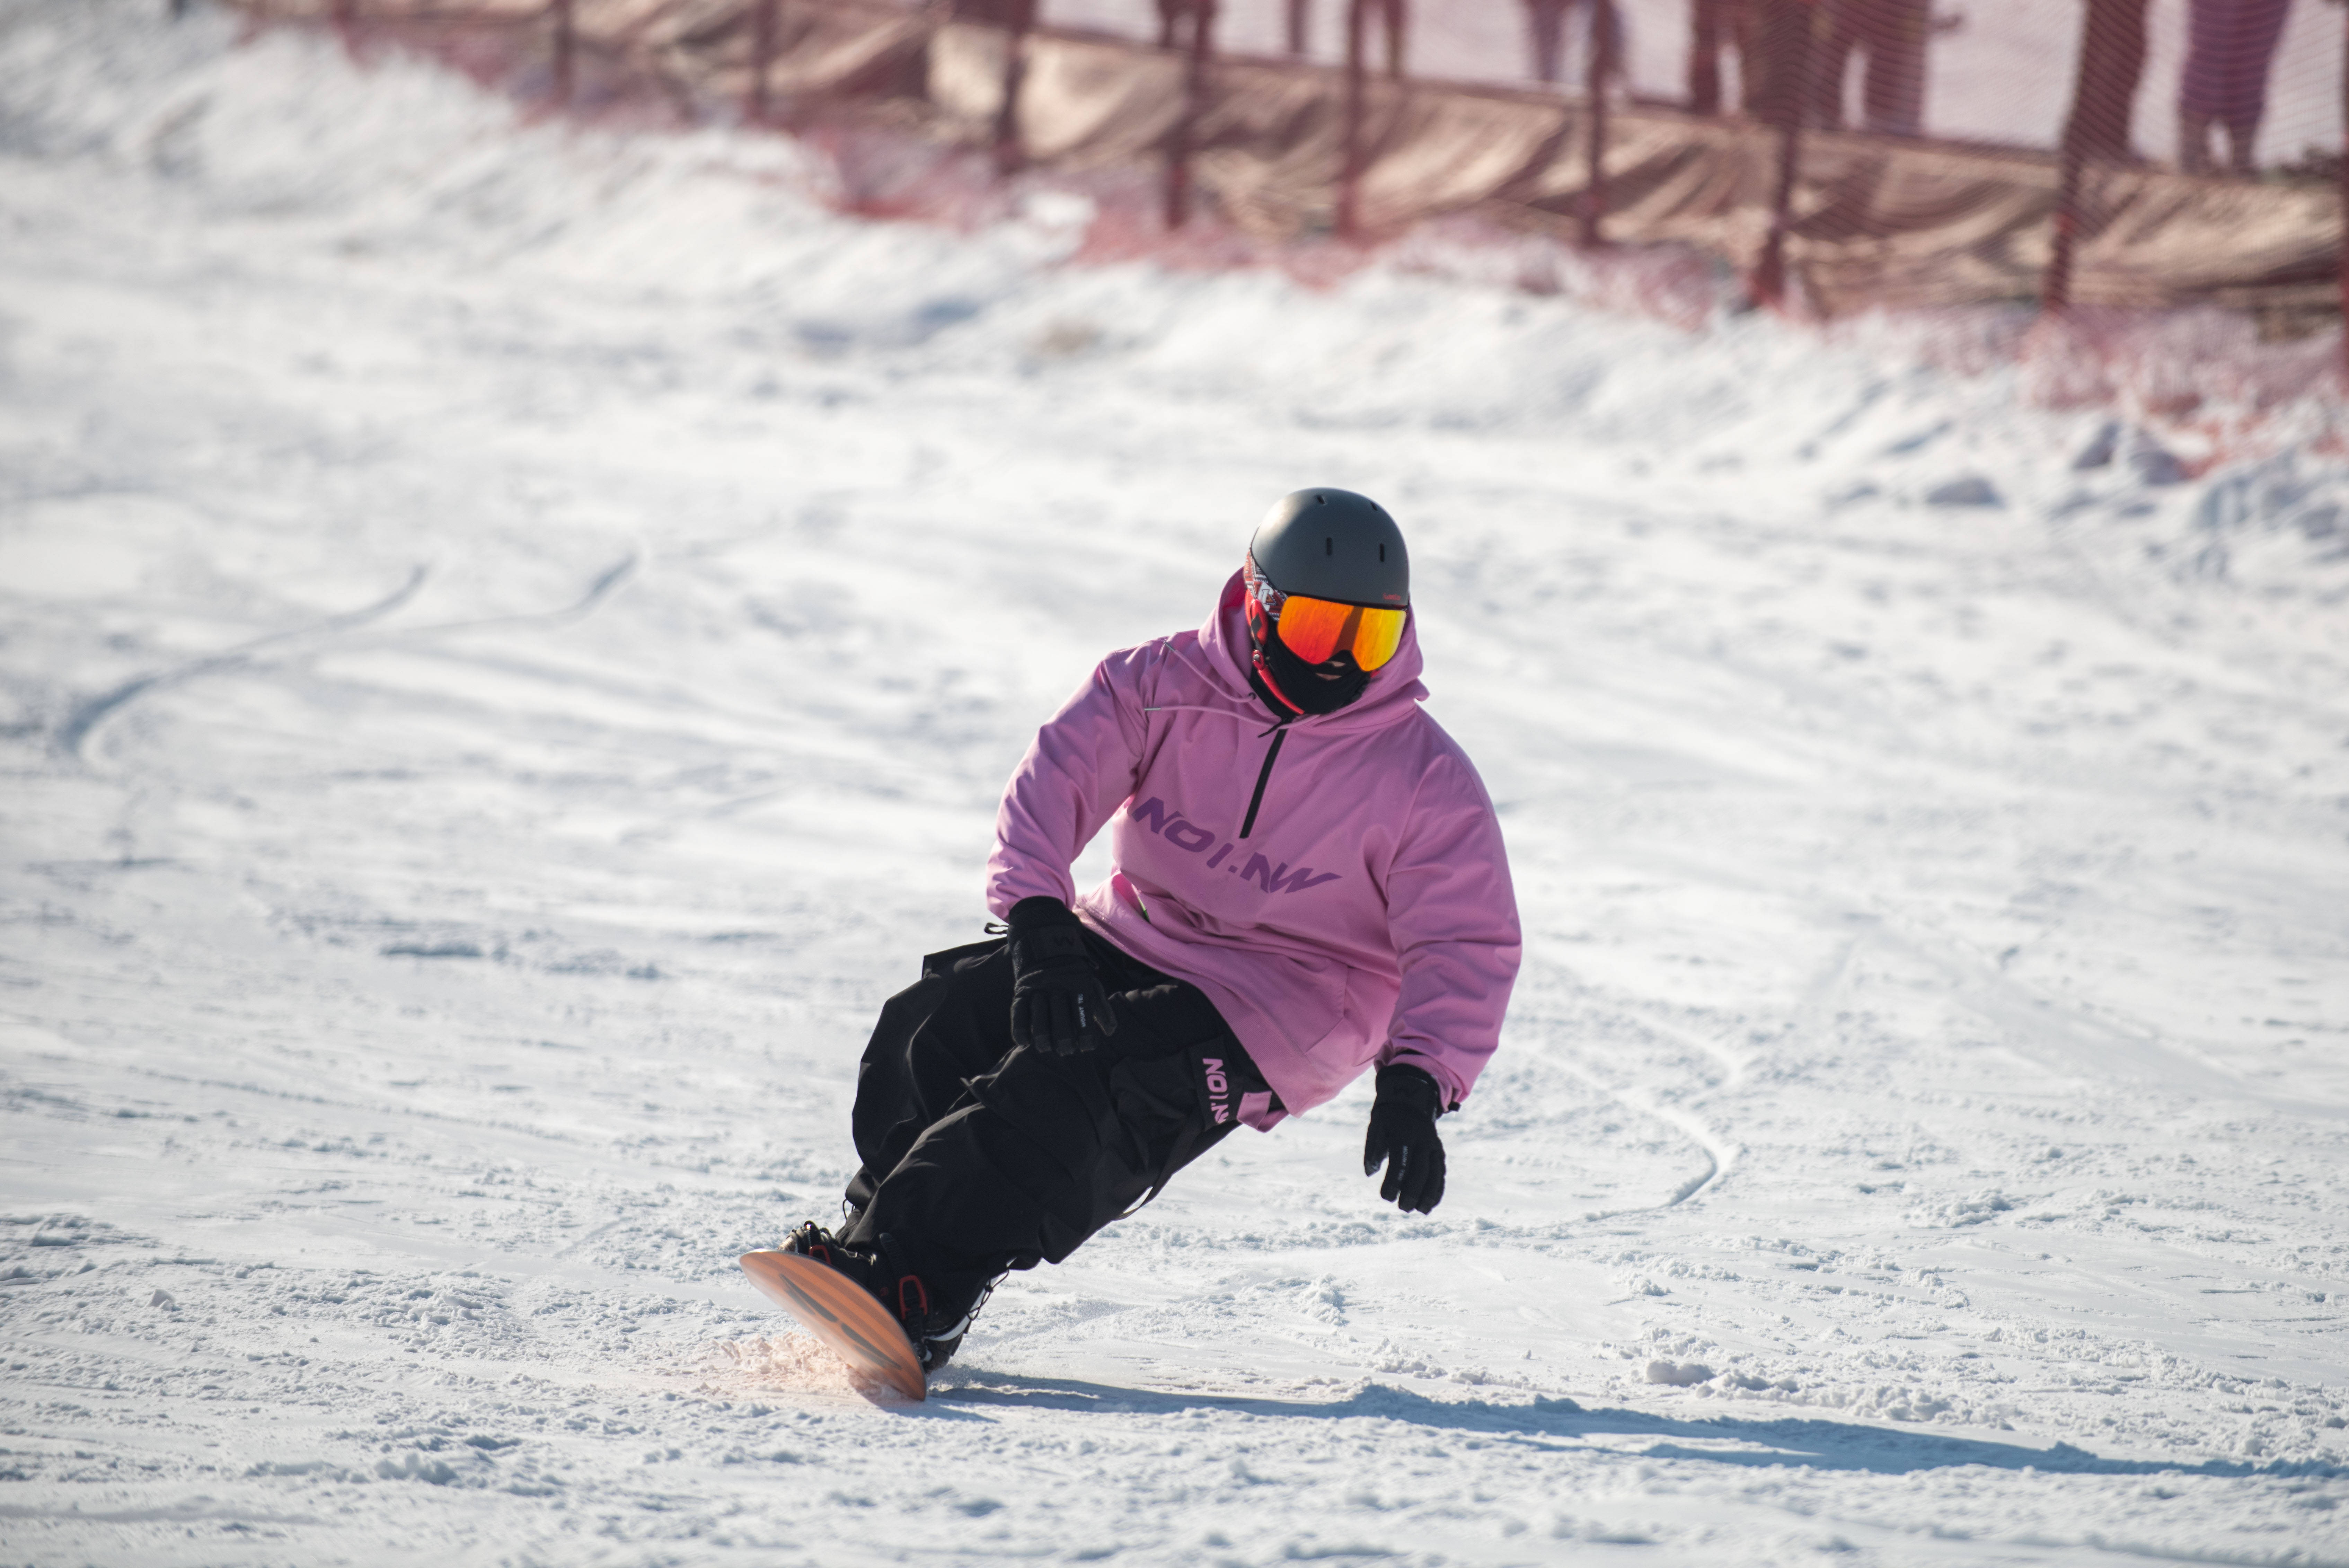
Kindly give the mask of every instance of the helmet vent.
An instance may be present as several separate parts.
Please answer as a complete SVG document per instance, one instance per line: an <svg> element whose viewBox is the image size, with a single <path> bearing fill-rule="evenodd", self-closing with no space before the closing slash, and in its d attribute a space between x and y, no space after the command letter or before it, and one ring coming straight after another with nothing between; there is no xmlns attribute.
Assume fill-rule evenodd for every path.
<svg viewBox="0 0 2349 1568"><path fill-rule="evenodd" d="M1344 490L1327 488L1293 492L1274 505L1249 540L1249 558L1263 582L1278 585L1279 592L1350 605L1409 607L1409 546L1392 516L1367 498Z"/></svg>

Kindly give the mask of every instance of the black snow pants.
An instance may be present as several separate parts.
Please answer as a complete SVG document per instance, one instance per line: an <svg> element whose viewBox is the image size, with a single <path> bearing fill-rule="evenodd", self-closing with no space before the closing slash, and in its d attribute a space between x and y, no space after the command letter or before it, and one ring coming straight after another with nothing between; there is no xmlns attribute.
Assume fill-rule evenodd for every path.
<svg viewBox="0 0 2349 1568"><path fill-rule="evenodd" d="M1085 939L1111 997L1119 1029L1101 1048L1067 1058L1014 1044L1009 1029L1013 976L1008 943L996 940L926 956L919 981L887 1001L860 1065L852 1131L863 1167L846 1189L854 1216L839 1234L853 1246L885 1248L893 1266L922 1275L938 1306L968 1307L1004 1271L1062 1261L1088 1238L1154 1195L1172 1175L1233 1130L1243 1096L1271 1091L1203 992L1130 958L1088 929Z"/></svg>

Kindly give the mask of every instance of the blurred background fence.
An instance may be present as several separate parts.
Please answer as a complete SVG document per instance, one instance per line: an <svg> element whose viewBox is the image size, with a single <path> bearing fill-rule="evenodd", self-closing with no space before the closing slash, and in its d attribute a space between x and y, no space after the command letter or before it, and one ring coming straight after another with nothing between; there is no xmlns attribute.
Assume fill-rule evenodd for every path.
<svg viewBox="0 0 2349 1568"><path fill-rule="evenodd" d="M1682 244L1738 268L1754 300L1832 316L1874 307L2034 300L2045 307L2218 306L2254 313L2266 337L2306 336L2342 319L2348 13L2334 0L235 0L254 18L336 25L354 41L408 40L576 103L656 90L688 112L794 124L844 115L884 119L933 141L987 150L998 169L1148 167L1160 182L1161 221L1178 227L1202 210L1259 237L1377 236L1437 214L1471 212L1589 245Z"/></svg>

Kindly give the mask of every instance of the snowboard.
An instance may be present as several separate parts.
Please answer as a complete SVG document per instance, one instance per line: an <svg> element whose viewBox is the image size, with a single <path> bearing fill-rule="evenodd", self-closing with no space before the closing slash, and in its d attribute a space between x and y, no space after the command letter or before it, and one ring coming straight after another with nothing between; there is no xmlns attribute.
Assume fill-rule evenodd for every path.
<svg viewBox="0 0 2349 1568"><path fill-rule="evenodd" d="M914 1401L926 1399L926 1381L915 1348L903 1328L880 1302L843 1275L812 1259L793 1253L770 1251L743 1253L738 1262L752 1282L827 1345L855 1372L876 1378Z"/></svg>

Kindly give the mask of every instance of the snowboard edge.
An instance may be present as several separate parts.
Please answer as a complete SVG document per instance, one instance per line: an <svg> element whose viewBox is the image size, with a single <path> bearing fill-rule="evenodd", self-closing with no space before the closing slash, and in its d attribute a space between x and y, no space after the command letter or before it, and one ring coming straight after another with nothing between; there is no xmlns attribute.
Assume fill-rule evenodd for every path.
<svg viewBox="0 0 2349 1568"><path fill-rule="evenodd" d="M754 1283L837 1355L853 1370L876 1378L911 1400L926 1400L927 1382L909 1337L881 1303L848 1279L812 1259L793 1253L770 1251L742 1253L738 1262Z"/></svg>

